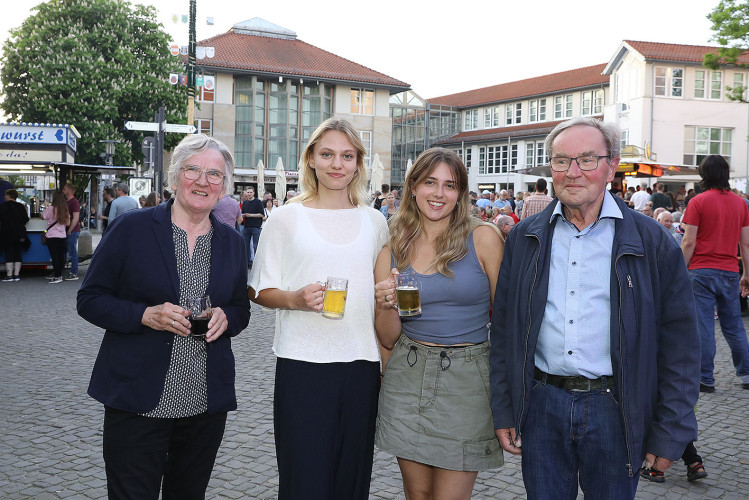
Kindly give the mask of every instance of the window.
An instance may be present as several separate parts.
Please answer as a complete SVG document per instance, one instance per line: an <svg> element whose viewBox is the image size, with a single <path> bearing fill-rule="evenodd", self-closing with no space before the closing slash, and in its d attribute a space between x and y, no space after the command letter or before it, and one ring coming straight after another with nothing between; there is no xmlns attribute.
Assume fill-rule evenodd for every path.
<svg viewBox="0 0 749 500"><path fill-rule="evenodd" d="M572 118L573 109L573 97L572 93L567 95L559 96L555 96L554 101L554 119Z"/></svg>
<svg viewBox="0 0 749 500"><path fill-rule="evenodd" d="M212 136L212 120L206 119L196 119L194 123L197 133L204 134L208 136Z"/></svg>
<svg viewBox="0 0 749 500"><path fill-rule="evenodd" d="M499 127L500 113L498 105L497 107L486 108L484 111L484 128L494 128Z"/></svg>
<svg viewBox="0 0 749 500"><path fill-rule="evenodd" d="M370 168L371 164L372 135L372 131L360 131L359 134L366 152L364 158L364 164L366 168Z"/></svg>
<svg viewBox="0 0 749 500"><path fill-rule="evenodd" d="M733 129L691 126L685 126L685 133L684 156L684 164L698 166L706 155L717 154L721 155L730 163L731 159L732 141Z"/></svg>
<svg viewBox="0 0 749 500"><path fill-rule="evenodd" d="M352 114L369 115L374 115L374 91L365 89L357 89L351 88L351 98L350 111Z"/></svg>
<svg viewBox="0 0 749 500"><path fill-rule="evenodd" d="M522 113L522 103L518 102L513 104L506 104L506 124L508 125L517 124L521 123Z"/></svg>
<svg viewBox="0 0 749 500"><path fill-rule="evenodd" d="M486 147L480 147L479 150L479 174L486 174Z"/></svg>
<svg viewBox="0 0 749 500"><path fill-rule="evenodd" d="M747 96L745 80L745 73L735 72L733 80L733 85L731 89L731 98L738 100L739 98L743 101L746 101Z"/></svg>
<svg viewBox="0 0 749 500"><path fill-rule="evenodd" d="M530 168L534 167L535 151L535 143L531 142L526 143L526 147L525 164L526 168Z"/></svg>
<svg viewBox="0 0 749 500"><path fill-rule="evenodd" d="M629 130L625 129L621 131L621 140L620 142L622 150L625 146L629 145Z"/></svg>
<svg viewBox="0 0 749 500"><path fill-rule="evenodd" d="M655 73L654 92L656 96L678 97L682 97L683 83L683 68L655 67Z"/></svg>
<svg viewBox="0 0 749 500"><path fill-rule="evenodd" d="M546 121L546 99L540 99L538 100L531 100L529 104L529 122Z"/></svg>
<svg viewBox="0 0 749 500"><path fill-rule="evenodd" d="M474 130L478 128L478 109L465 110L464 123L464 130L466 131L470 130Z"/></svg>
<svg viewBox="0 0 749 500"><path fill-rule="evenodd" d="M280 157L285 170L297 170L301 151L315 128L332 114L332 88L328 85L313 83L308 84L287 80L279 83L276 79L266 80L256 77L246 77L236 76L234 86L235 124L235 142L234 149L235 163L238 168L256 168L261 159L267 168L274 169Z"/></svg>
<svg viewBox="0 0 749 500"><path fill-rule="evenodd" d="M465 155L462 157L467 171L470 171L470 169L472 161L472 148L470 147L465 151Z"/></svg>
<svg viewBox="0 0 749 500"><path fill-rule="evenodd" d="M518 151L517 143L512 145L491 146L484 148L480 148L480 154L479 173L495 174L506 173L510 170L515 170L517 165ZM485 171L482 172L482 156L486 148L485 159Z"/></svg>
<svg viewBox="0 0 749 500"><path fill-rule="evenodd" d="M203 85L197 87L196 93L196 97L199 102L214 102L215 94L215 77L211 75L202 76L203 81Z"/></svg>
<svg viewBox="0 0 749 500"><path fill-rule="evenodd" d="M695 98L721 99L722 95L722 90L721 86L722 78L722 71L717 71L695 70Z"/></svg>
<svg viewBox="0 0 749 500"><path fill-rule="evenodd" d="M603 101L603 92L602 88L597 90L584 92L582 94L582 107L581 114L584 115L598 114L602 113Z"/></svg>

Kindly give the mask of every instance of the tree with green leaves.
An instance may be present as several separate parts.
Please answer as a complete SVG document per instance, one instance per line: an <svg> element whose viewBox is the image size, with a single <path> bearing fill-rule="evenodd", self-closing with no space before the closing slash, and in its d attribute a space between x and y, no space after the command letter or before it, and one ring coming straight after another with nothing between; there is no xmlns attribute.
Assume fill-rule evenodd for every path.
<svg viewBox="0 0 749 500"><path fill-rule="evenodd" d="M178 58L169 53L170 37L156 20L156 10L153 6L132 5L128 0L51 0L32 8L32 14L19 27L12 30L2 49L0 76L3 88L0 106L11 120L34 123L61 123L74 125L82 135L78 143L76 161L80 163L101 164L100 154L105 150L101 140L122 141L116 147L114 164L129 165L143 158L140 145L145 133L126 131L123 126L127 120L153 122L154 114L161 105L166 108L168 123L184 123L186 116L186 88L169 84L169 74L179 72L183 67ZM168 133L166 148L172 148L182 136Z"/></svg>
<svg viewBox="0 0 749 500"><path fill-rule="evenodd" d="M739 58L749 50L749 3L745 0L721 0L707 17L712 23L711 29L714 33L712 40L717 41L720 46L717 52L705 54L703 58L703 66L713 70L717 70L724 66L747 67L747 64L739 62ZM747 86L738 85L734 87L726 87L729 93L728 97L735 101L747 102L744 97Z"/></svg>

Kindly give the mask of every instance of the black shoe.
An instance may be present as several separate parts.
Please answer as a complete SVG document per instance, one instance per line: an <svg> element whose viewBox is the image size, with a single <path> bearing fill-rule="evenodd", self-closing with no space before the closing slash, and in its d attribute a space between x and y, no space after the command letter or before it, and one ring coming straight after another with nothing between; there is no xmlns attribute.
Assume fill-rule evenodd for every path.
<svg viewBox="0 0 749 500"><path fill-rule="evenodd" d="M687 478L690 482L707 477L707 474L703 465L701 462L697 462L693 467L687 466Z"/></svg>
<svg viewBox="0 0 749 500"><path fill-rule="evenodd" d="M714 393L715 391L715 386L711 386L701 383L700 384L700 392L707 393ZM749 384L744 384L745 386L749 386ZM745 387L745 388L749 388L749 387Z"/></svg>
<svg viewBox="0 0 749 500"><path fill-rule="evenodd" d="M749 389L749 383L742 383L742 388L745 389Z"/></svg>

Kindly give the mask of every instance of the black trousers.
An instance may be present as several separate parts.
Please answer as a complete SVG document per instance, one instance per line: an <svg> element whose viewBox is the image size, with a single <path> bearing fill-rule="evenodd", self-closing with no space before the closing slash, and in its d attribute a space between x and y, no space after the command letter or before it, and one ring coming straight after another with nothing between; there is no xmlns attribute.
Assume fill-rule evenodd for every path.
<svg viewBox="0 0 749 500"><path fill-rule="evenodd" d="M66 259L67 250L65 238L47 238L47 245L51 258L53 266L53 273L54 277L62 277L63 272Z"/></svg>
<svg viewBox="0 0 749 500"><path fill-rule="evenodd" d="M109 499L158 500L163 481L162 499L169 500L203 499L206 491L219 446L223 437L227 413L210 414L205 413L191 417L179 418L151 418L106 407L103 434L103 450Z"/></svg>
<svg viewBox="0 0 749 500"><path fill-rule="evenodd" d="M357 361L346 363L314 363L278 358L277 362L274 401L274 420L276 449L279 472L279 500L347 500L368 499L371 477L379 384L379 362Z"/></svg>

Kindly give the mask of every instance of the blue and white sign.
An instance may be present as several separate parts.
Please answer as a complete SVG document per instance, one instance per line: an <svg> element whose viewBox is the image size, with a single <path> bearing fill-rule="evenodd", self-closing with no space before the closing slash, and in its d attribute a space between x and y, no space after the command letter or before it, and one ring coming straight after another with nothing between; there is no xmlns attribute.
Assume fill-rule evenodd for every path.
<svg viewBox="0 0 749 500"><path fill-rule="evenodd" d="M41 144L68 145L75 151L77 147L77 138L81 136L74 127L70 125L56 124L29 124L25 123L17 124L10 123L8 124L0 124L0 143L9 144Z"/></svg>

